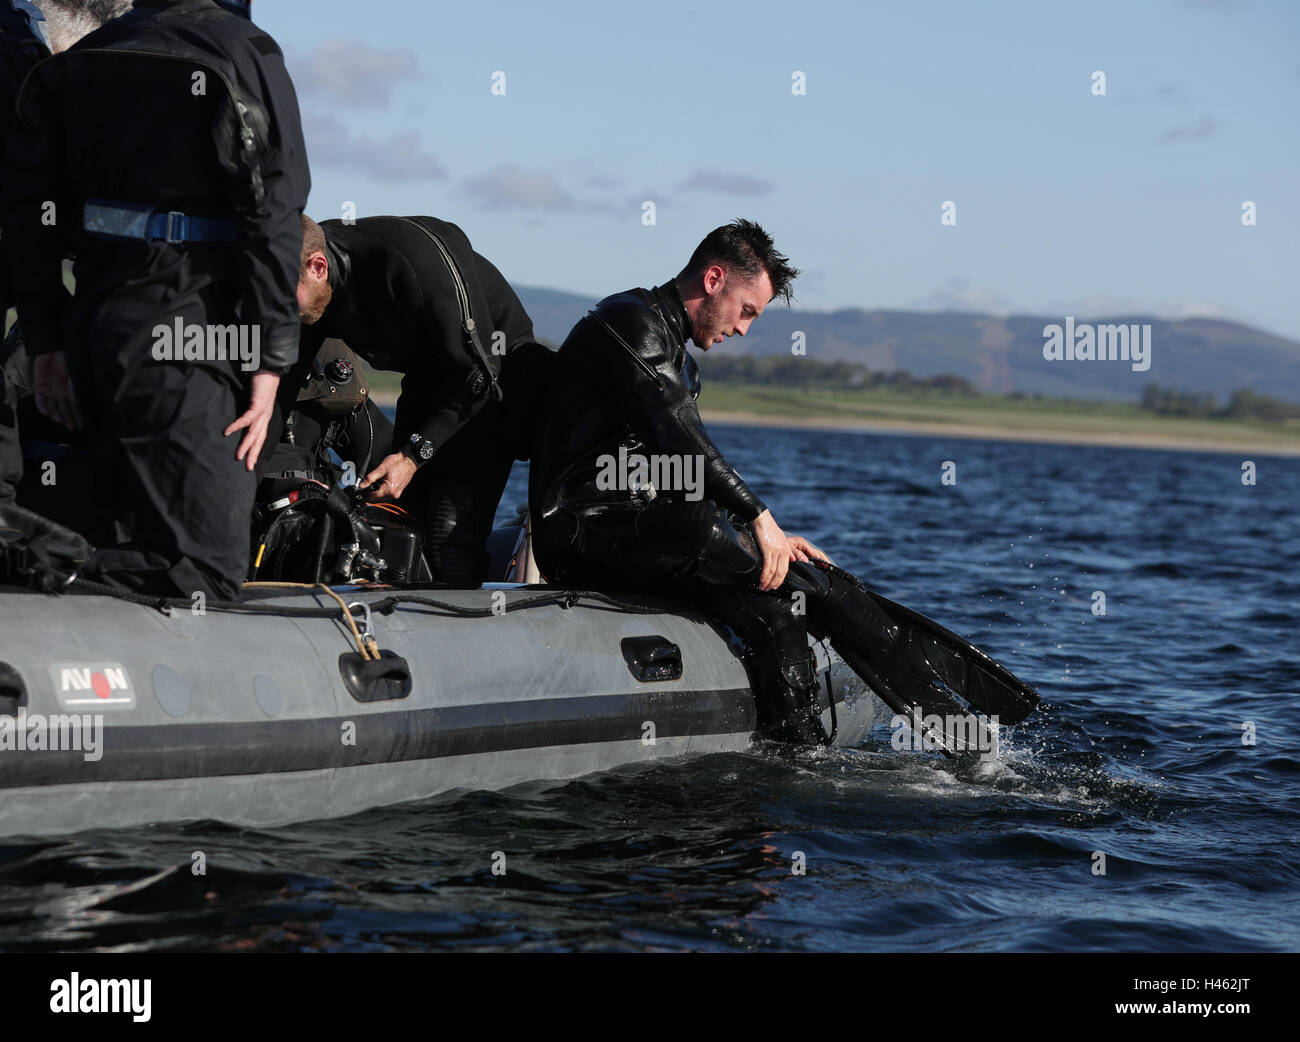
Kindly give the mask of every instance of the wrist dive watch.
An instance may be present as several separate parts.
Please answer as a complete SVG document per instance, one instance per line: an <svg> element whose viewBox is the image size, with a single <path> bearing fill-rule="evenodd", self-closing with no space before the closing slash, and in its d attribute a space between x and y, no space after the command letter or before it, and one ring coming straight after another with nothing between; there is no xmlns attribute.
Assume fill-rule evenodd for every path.
<svg viewBox="0 0 1300 1042"><path fill-rule="evenodd" d="M435 447L432 442L415 433L410 436L410 442L408 446L404 447L403 452L418 465L425 463L434 455Z"/></svg>

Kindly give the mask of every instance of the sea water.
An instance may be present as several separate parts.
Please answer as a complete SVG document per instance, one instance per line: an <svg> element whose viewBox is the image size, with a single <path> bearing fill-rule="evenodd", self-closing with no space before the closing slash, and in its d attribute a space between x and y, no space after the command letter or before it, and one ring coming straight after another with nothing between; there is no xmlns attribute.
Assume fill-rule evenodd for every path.
<svg viewBox="0 0 1300 1042"><path fill-rule="evenodd" d="M1300 597L1300 460L1257 456L718 426L714 437L788 532L806 535L876 589L965 635L1039 689L1044 703L1028 722L999 734L997 757L952 764L934 753L893 749L886 718L857 750L760 752L692 758L494 793L462 792L335 821L258 831L209 823L102 832L25 844L0 840L0 950L858 950L1263 951L1300 949ZM502 519L527 495L522 464L503 499Z"/></svg>

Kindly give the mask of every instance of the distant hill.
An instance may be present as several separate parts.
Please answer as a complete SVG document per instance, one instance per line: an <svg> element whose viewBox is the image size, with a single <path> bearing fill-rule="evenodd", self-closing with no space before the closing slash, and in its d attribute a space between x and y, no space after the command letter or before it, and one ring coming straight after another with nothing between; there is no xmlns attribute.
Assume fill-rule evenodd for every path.
<svg viewBox="0 0 1300 1042"><path fill-rule="evenodd" d="M1241 387L1287 400L1300 401L1300 343L1241 325L1213 319L1162 320L1145 315L1076 316L1076 323L1151 324L1151 369L1140 373L1122 361L1049 361L1043 358L1044 326L1063 323L1064 316L995 316L973 313L845 309L831 312L799 311L773 305L745 338L735 338L711 350L720 354L755 355L790 354L794 331L803 331L808 358L857 362L879 371L904 369L921 378L949 372L966 378L981 390L1103 399L1138 399L1146 383L1221 396ZM595 300L554 290L516 287L540 337L558 345Z"/></svg>

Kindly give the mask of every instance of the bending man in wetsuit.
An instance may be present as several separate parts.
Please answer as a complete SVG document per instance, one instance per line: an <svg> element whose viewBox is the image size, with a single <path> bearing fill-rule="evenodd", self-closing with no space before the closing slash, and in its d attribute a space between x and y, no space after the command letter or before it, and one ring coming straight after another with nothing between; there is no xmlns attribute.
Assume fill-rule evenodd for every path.
<svg viewBox="0 0 1300 1042"><path fill-rule="evenodd" d="M487 537L514 460L528 458L553 353L535 342L531 320L501 272L476 252L458 226L430 217L379 216L351 222L303 220L303 252L298 295L304 329L299 365L309 364L325 337L336 337L374 367L403 373L391 452L361 479L361 486L383 499L396 500L424 525L424 552L436 581L454 586L478 586L488 577ZM300 381L294 373L285 380L280 406L287 416Z"/></svg>
<svg viewBox="0 0 1300 1042"><path fill-rule="evenodd" d="M774 739L805 743L824 740L819 711L814 708L817 672L807 638L808 627L867 654L889 646L892 634L857 586L810 563L826 556L801 537L787 535L710 439L697 411L698 370L685 345L689 338L704 351L732 334L744 335L773 298L787 299L796 272L759 225L741 219L708 234L677 278L651 290L635 289L606 298L574 327L560 349L549 420L534 455L529 483L535 555L549 581L578 587L659 593L686 600L733 628L749 646L760 733ZM658 461L659 482L643 480L655 471L636 460Z"/></svg>

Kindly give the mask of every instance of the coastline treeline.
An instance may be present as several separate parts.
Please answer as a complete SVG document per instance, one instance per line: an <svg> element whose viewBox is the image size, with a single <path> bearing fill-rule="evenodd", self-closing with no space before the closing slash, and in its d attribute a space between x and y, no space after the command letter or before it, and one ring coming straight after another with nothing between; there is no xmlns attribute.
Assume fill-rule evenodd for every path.
<svg viewBox="0 0 1300 1042"><path fill-rule="evenodd" d="M1300 404L1283 401L1245 389L1239 389L1232 392L1223 406L1217 406L1215 395L1181 391L1152 383L1145 385L1139 404L1141 408L1160 415L1261 420L1279 422L1300 418Z"/></svg>
<svg viewBox="0 0 1300 1042"><path fill-rule="evenodd" d="M966 397L1004 397L1014 401L1047 400L1044 395L1016 391L1005 395L985 394L964 377L948 373L919 378L906 370L875 371L862 364L843 361L821 361L802 356L757 356L711 355L697 356L703 376L710 382L816 390L887 390L909 393L930 393ZM1140 409L1159 415L1207 418L1246 419L1279 422L1300 418L1300 404L1280 400L1245 389L1234 390L1221 406L1213 394L1193 393L1148 382L1137 404ZM1084 403L1087 399L1068 399Z"/></svg>
<svg viewBox="0 0 1300 1042"><path fill-rule="evenodd" d="M952 374L941 374L924 378L915 376L905 370L874 371L861 364L842 361L820 361L801 356L772 355L759 357L722 355L698 357L702 373L712 382L823 389L866 389L885 388L905 391L930 390L974 397L982 394L968 379Z"/></svg>

